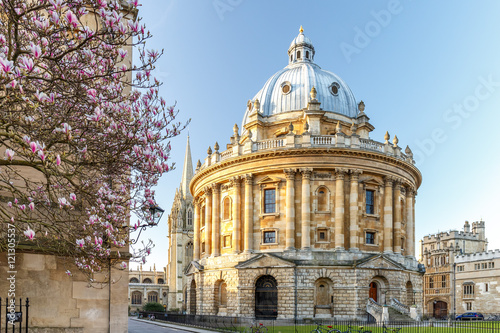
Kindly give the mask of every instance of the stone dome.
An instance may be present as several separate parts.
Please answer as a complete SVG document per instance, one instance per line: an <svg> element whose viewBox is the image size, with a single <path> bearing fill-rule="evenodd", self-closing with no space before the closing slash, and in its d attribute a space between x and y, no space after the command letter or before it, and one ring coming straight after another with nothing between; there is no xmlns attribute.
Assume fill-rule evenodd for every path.
<svg viewBox="0 0 500 333"><path fill-rule="evenodd" d="M260 103L260 112L262 116L267 117L292 111L297 111L306 108L310 99L310 92L313 86L317 92L317 99L321 104L321 110L341 114L353 118L357 116L357 104L354 95L349 87L338 75L323 69L313 62L315 51L310 39L304 35L302 28L299 35L293 40L288 51L289 59L289 64L269 78L261 90L249 102L243 120L243 130L250 114L254 111L254 103L257 98Z"/></svg>

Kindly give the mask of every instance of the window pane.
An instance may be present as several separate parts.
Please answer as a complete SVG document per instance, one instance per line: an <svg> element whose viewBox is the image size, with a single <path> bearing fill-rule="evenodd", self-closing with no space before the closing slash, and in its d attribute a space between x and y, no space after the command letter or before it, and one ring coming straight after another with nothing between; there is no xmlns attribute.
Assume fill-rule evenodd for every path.
<svg viewBox="0 0 500 333"><path fill-rule="evenodd" d="M275 231L265 231L264 234L264 243L275 243L276 241L275 235Z"/></svg>
<svg viewBox="0 0 500 333"><path fill-rule="evenodd" d="M366 213L369 214L374 214L374 191L372 190L366 190Z"/></svg>
<svg viewBox="0 0 500 333"><path fill-rule="evenodd" d="M374 244L374 240L375 234L376 233L368 232L366 234L366 244Z"/></svg>
<svg viewBox="0 0 500 333"><path fill-rule="evenodd" d="M264 213L274 213L275 211L275 189L268 189L264 190Z"/></svg>

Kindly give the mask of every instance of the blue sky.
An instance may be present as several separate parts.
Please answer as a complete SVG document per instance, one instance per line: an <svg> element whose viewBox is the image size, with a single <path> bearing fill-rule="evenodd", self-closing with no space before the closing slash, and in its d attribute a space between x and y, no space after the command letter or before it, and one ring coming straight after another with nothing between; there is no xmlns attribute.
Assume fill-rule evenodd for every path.
<svg viewBox="0 0 500 333"><path fill-rule="evenodd" d="M350 87L357 100L365 101L367 114L376 128L370 135L373 140L382 141L385 131L398 136L400 147L410 146L424 178L416 200L416 242L425 235L452 229L461 229L465 221L485 220L490 249L500 248L500 212L498 208L500 180L500 147L496 134L498 125L495 120L500 104L500 59L499 55L500 1L481 1L475 2L390 0L381 1L211 0L143 0L140 15L153 35L148 47L166 50L156 69L156 75L165 83L160 93L171 103L177 102L180 121L192 119L189 129L193 161L206 158L206 149L217 141L223 148L228 141L235 123L240 126L248 99L252 98L271 75L287 65L287 48L302 24L305 33L313 42L316 51L315 62L323 68L338 74ZM178 168L162 177L155 199L166 211L160 226L143 234L142 238L150 238L157 244L145 266L164 267L167 262L167 216L180 180L187 136L187 131L171 141L173 149L171 156Z"/></svg>

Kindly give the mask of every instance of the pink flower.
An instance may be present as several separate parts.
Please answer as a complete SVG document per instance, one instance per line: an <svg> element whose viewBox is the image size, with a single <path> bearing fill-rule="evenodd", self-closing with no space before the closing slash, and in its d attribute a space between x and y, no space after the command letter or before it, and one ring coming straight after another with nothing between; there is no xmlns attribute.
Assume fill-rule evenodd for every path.
<svg viewBox="0 0 500 333"><path fill-rule="evenodd" d="M60 155L57 155L56 158L56 165L59 166L60 166L61 162L61 160Z"/></svg>
<svg viewBox="0 0 500 333"><path fill-rule="evenodd" d="M72 11L68 10L66 13L65 17L68 23L70 24L75 28L76 28L78 24L78 20L76 16Z"/></svg>
<svg viewBox="0 0 500 333"><path fill-rule="evenodd" d="M128 52L128 51L123 49L119 49L118 51L120 56L122 57L120 58L125 58L127 56Z"/></svg>
<svg viewBox="0 0 500 333"><path fill-rule="evenodd" d="M14 151L10 149L6 149L5 154L7 159L10 161L12 160L15 153Z"/></svg>
<svg viewBox="0 0 500 333"><path fill-rule="evenodd" d="M35 142L31 142L30 145L32 152L35 153L37 151L38 147L37 143Z"/></svg>
<svg viewBox="0 0 500 333"><path fill-rule="evenodd" d="M30 52L34 57L38 59L42 54L42 51L40 46L38 45L36 45L32 42L31 41L30 48Z"/></svg>
<svg viewBox="0 0 500 333"><path fill-rule="evenodd" d="M26 209L26 205L23 204L23 205L18 206L20 210L24 211Z"/></svg>
<svg viewBox="0 0 500 333"><path fill-rule="evenodd" d="M72 276L72 275L71 271L67 270L66 273L68 276Z"/></svg>
<svg viewBox="0 0 500 333"><path fill-rule="evenodd" d="M44 151L43 153L43 150L40 150L38 153L39 158L43 161L41 162L45 161L45 157L46 158Z"/></svg>
<svg viewBox="0 0 500 333"><path fill-rule="evenodd" d="M72 201L76 201L76 195L73 193L72 192L69 196L69 197Z"/></svg>
<svg viewBox="0 0 500 333"><path fill-rule="evenodd" d="M29 239L31 240L34 239L35 235L35 232L28 227L26 231L24 231L24 235Z"/></svg>
<svg viewBox="0 0 500 333"><path fill-rule="evenodd" d="M12 202L9 201L8 204L9 208L12 208Z"/></svg>
<svg viewBox="0 0 500 333"><path fill-rule="evenodd" d="M35 205L32 201L28 206L29 206L30 210L33 211L35 207Z"/></svg>
<svg viewBox="0 0 500 333"><path fill-rule="evenodd" d="M4 73L7 73L11 72L14 68L13 62L8 60L1 57L0 58L0 69L2 69Z"/></svg>
<svg viewBox="0 0 500 333"><path fill-rule="evenodd" d="M66 205L68 205L68 203L66 199L67 198L61 197L63 198L58 198L58 200L60 208L61 208Z"/></svg>
<svg viewBox="0 0 500 333"><path fill-rule="evenodd" d="M84 239L77 239L76 241L76 245L80 247L80 248L84 248L83 247L85 243Z"/></svg>
<svg viewBox="0 0 500 333"><path fill-rule="evenodd" d="M122 262L120 265L120 268L125 269L127 268L127 263L126 262Z"/></svg>

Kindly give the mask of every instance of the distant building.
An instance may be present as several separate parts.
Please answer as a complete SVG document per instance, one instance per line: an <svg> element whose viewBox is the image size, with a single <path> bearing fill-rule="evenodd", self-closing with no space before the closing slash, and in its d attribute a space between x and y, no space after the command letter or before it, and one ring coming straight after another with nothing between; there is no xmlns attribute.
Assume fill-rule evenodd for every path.
<svg viewBox="0 0 500 333"><path fill-rule="evenodd" d="M184 270L189 263L193 260L193 229L194 213L193 198L189 190L189 184L193 176L193 168L190 148L189 135L188 137L182 175L180 186L176 191L170 214L168 217L168 235L169 239L168 250L167 277L167 282L169 286L168 303L168 310L173 310L186 311L186 282L187 278L184 274Z"/></svg>
<svg viewBox="0 0 500 333"><path fill-rule="evenodd" d="M461 313L469 311L481 312L482 314L500 313L500 250L461 255L455 257L456 271L455 287L456 293L456 313Z"/></svg>
<svg viewBox="0 0 500 333"><path fill-rule="evenodd" d="M455 256L460 255L486 251L487 249L487 240L485 237L485 221L472 222L472 232L469 222L466 220L463 231L452 230L424 237L421 244L421 252L422 256L421 263L425 265L426 271L424 278L424 314L432 317L441 318L458 311L455 307L454 291L453 287L454 279L454 270Z"/></svg>
<svg viewBox="0 0 500 333"><path fill-rule="evenodd" d="M145 304L149 302L154 302L163 304L166 308L167 304L168 287L166 284L166 268L161 271L156 271L156 267L154 265L153 270L144 271L142 265L135 270L130 270L129 275L129 302L130 310L133 311L140 309Z"/></svg>

